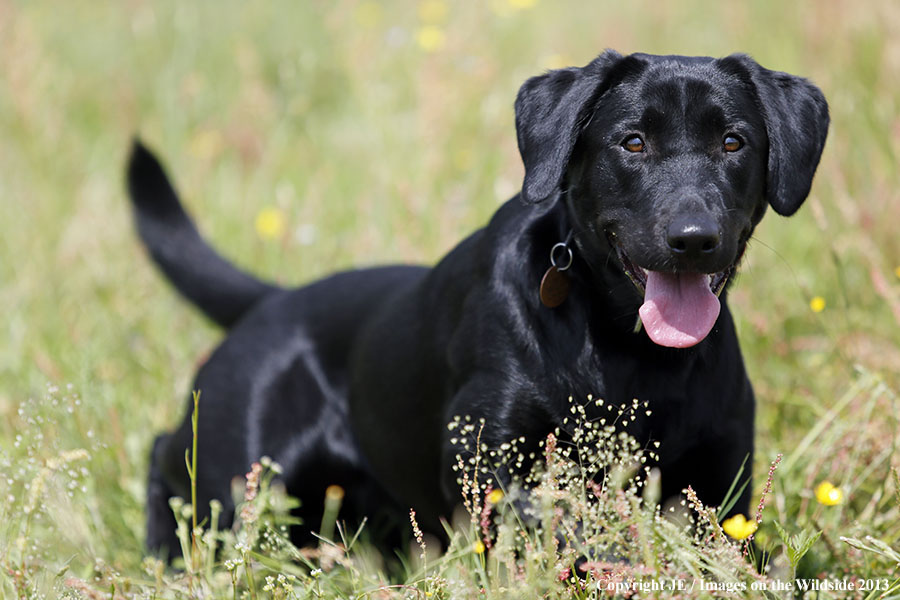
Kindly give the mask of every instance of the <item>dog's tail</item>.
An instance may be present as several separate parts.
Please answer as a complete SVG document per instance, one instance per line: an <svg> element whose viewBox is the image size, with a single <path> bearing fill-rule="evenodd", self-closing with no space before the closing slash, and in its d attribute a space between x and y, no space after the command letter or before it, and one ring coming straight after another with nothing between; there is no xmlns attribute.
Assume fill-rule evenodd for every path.
<svg viewBox="0 0 900 600"><path fill-rule="evenodd" d="M134 210L136 226L141 238L155 262L178 291L198 307L210 318L225 327L229 327L264 296L280 288L258 280L228 262L203 240L181 204L161 165L149 150L136 138L133 145L127 168L127 186Z"/></svg>

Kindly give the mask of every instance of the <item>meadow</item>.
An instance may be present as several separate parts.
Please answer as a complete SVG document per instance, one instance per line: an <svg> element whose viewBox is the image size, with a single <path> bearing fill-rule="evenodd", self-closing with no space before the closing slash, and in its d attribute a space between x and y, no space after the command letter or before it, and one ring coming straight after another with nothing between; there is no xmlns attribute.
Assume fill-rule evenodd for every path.
<svg viewBox="0 0 900 600"><path fill-rule="evenodd" d="M801 2L552 2L548 0L220 2L0 2L0 499L0 597L16 598L338 597L342 598L559 597L792 597L800 592L778 584L798 579L854 583L855 590L819 590L817 598L900 597L900 455L897 451L900 377L900 6L892 0ZM192 560L180 571L167 571L143 549L145 479L151 438L182 419L194 370L223 334L168 289L137 243L124 193L123 168L132 136L138 134L161 154L205 236L236 263L273 281L298 285L338 269L390 262L433 263L519 189L523 173L516 146L511 104L522 81L549 68L585 64L606 47L618 50L719 56L745 51L767 67L807 76L823 89L831 107L832 129L811 195L798 214L787 220L770 212L754 236L730 301L758 404L754 498L765 497L754 547L723 533L714 507L688 506L697 526L688 530L655 514L652 489L635 489L627 478L610 481L608 501L585 500L569 467L550 450L539 478L547 494L541 529L521 536L509 498L475 494L446 554L439 557L425 539L391 567L354 542L349 531L313 551L294 549L278 536L288 501L267 483L272 467L262 467L262 484L240 531L200 532ZM566 502L568 518L592 521L595 548L614 545L627 562L593 565L584 573L572 573L572 546L560 555L549 532L556 502ZM636 449L588 428L584 448L625 469ZM721 582L709 589L607 590L596 582L641 581ZM487 539L479 521L496 518L496 538ZM765 562L765 573L757 575L750 562ZM186 516L182 536L191 545Z"/></svg>

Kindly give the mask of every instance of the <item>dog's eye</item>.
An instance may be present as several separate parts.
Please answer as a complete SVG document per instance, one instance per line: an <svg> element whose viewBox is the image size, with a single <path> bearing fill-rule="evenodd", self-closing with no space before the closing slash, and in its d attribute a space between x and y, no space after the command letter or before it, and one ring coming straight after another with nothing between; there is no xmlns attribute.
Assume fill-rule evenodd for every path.
<svg viewBox="0 0 900 600"><path fill-rule="evenodd" d="M727 152L735 152L739 150L743 145L742 140L737 136L733 134L729 134L724 137L723 143L723 149Z"/></svg>
<svg viewBox="0 0 900 600"><path fill-rule="evenodd" d="M623 149L624 148L630 152L637 153L643 151L645 146L644 142L642 138L638 136L630 136L622 142Z"/></svg>

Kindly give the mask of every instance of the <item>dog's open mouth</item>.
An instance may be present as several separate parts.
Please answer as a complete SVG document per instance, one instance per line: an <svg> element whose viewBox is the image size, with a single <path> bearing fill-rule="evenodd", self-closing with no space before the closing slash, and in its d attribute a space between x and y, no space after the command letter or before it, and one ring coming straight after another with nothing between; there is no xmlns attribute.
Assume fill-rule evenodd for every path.
<svg viewBox="0 0 900 600"><path fill-rule="evenodd" d="M702 341L713 328L720 312L719 296L735 271L742 252L728 268L719 272L710 274L694 272L667 272L648 270L634 263L628 256L613 234L609 234L610 241L625 272L645 300L639 310L642 323L652 341L658 345L677 348L691 347Z"/></svg>

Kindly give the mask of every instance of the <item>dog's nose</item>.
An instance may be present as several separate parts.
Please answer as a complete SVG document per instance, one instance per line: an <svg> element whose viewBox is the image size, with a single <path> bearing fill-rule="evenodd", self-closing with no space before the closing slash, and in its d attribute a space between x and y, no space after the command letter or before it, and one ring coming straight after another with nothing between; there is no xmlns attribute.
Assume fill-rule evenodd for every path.
<svg viewBox="0 0 900 600"><path fill-rule="evenodd" d="M673 253L686 258L699 258L712 253L719 247L720 237L718 225L714 219L705 215L688 215L675 218L669 225L666 232L667 243Z"/></svg>

